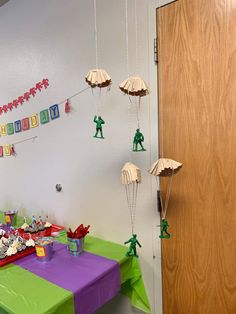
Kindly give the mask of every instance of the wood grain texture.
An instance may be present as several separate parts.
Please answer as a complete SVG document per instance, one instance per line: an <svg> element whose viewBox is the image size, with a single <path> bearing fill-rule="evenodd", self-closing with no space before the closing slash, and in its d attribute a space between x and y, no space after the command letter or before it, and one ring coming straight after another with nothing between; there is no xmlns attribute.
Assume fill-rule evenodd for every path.
<svg viewBox="0 0 236 314"><path fill-rule="evenodd" d="M163 298L164 314L236 314L236 0L180 0L175 3L157 10L157 21L159 56L159 104L160 146L161 156L183 162L183 168L174 178L168 215L172 240L163 240L162 245ZM165 192L166 184L163 178L160 189Z"/></svg>

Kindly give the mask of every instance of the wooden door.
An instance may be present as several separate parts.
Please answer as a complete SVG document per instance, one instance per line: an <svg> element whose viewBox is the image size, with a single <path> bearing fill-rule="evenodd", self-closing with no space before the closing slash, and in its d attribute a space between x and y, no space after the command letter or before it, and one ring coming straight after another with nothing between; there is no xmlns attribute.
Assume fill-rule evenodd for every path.
<svg viewBox="0 0 236 314"><path fill-rule="evenodd" d="M160 150L162 157L172 158L184 164L180 173L174 177L170 204L167 216L170 225L171 239L162 241L163 306L165 314L236 314L236 0L181 0L157 10L157 22L159 53L159 104ZM165 183L161 181L161 191L165 191Z"/></svg>

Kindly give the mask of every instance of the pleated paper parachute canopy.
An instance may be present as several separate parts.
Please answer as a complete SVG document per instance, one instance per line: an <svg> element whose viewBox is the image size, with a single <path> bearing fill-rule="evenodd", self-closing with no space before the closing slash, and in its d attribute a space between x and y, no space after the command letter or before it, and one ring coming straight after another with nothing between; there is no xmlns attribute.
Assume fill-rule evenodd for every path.
<svg viewBox="0 0 236 314"><path fill-rule="evenodd" d="M101 69L93 69L89 71L85 78L86 82L93 88L96 87L100 87L100 88L104 87L108 87L112 83L111 78L105 70Z"/></svg>
<svg viewBox="0 0 236 314"><path fill-rule="evenodd" d="M139 97L145 96L150 93L147 83L140 77L138 76L132 76L122 82L119 86L120 90L126 94L133 96L141 96Z"/></svg>
<svg viewBox="0 0 236 314"><path fill-rule="evenodd" d="M174 160L165 158L161 158L154 162L153 164L149 170L149 173L155 176L159 176L164 177L171 176L175 174L181 169L182 165L182 164Z"/></svg>
<svg viewBox="0 0 236 314"><path fill-rule="evenodd" d="M141 172L140 168L139 168L135 165L129 162L126 162L122 169L121 180L123 185L128 185L134 183L141 183Z"/></svg>

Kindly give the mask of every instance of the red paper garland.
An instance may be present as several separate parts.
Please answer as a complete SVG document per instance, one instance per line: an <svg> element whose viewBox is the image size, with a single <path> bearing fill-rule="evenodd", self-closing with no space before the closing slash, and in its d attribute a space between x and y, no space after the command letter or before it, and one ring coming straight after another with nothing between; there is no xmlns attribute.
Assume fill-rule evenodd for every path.
<svg viewBox="0 0 236 314"><path fill-rule="evenodd" d="M9 103L2 106L0 106L0 116L3 112L6 113L9 111L12 111L13 108L17 108L19 104L22 105L25 101L29 101L30 97L34 97L39 90L40 93L43 88L46 89L49 85L49 81L48 79L44 79L40 82L36 83L34 87L30 88L29 91L25 92L23 96L20 96L16 99Z"/></svg>

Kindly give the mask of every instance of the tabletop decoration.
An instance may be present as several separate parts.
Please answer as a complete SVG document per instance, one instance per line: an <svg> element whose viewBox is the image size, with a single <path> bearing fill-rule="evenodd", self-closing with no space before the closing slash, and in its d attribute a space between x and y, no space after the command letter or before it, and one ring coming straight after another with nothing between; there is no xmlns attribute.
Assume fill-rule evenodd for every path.
<svg viewBox="0 0 236 314"><path fill-rule="evenodd" d="M73 233L70 227L69 230L67 233L68 249L70 253L74 256L78 256L79 255L83 252L84 246L84 242L85 236L89 233L88 229L90 228L90 224L86 227L82 224L81 223Z"/></svg>
<svg viewBox="0 0 236 314"><path fill-rule="evenodd" d="M133 257L129 262L125 256L126 248L122 245L90 236L86 236L86 243L85 250L78 259L70 255L67 249L67 235L65 230L58 239L53 244L53 255L50 262L44 263L37 260L35 253L35 247L31 247L12 256L7 257L0 261L1 279L1 284L0 313L6 309L10 312L15 313L22 312L35 313L36 306L38 313L46 313L49 308L58 313L85 313L88 308L94 313L119 292L128 297L134 307L145 312L145 313L150 314L150 306L143 281L139 260ZM5 259L9 265L8 267L2 267ZM14 289L14 302L12 302L12 292ZM91 292L91 283L94 288ZM37 287L37 289L31 289L31 287ZM74 278L79 278L79 280L74 280ZM21 302L24 297L25 302ZM27 312L25 305L27 302ZM5 229L5 225L1 226Z"/></svg>
<svg viewBox="0 0 236 314"><path fill-rule="evenodd" d="M8 261L12 261L17 259L22 256L24 256L29 253L33 253L32 248L34 248L35 244L34 240L30 238L26 239L19 235L19 232L13 228L12 228L5 232L1 232L0 241L0 266L2 266L8 263ZM1 231L5 231L2 228Z"/></svg>
<svg viewBox="0 0 236 314"><path fill-rule="evenodd" d="M25 219L24 223L21 227L22 230L26 233L34 234L38 234L39 236L39 233L44 232L44 236L52 234L51 233L51 229L52 225L50 222L46 221L45 223L40 215L37 222L37 220L33 214L31 224L27 224L26 219Z"/></svg>
<svg viewBox="0 0 236 314"><path fill-rule="evenodd" d="M5 221L7 225L7 226L11 226L13 223L16 217L18 210L17 210L11 209L13 210L8 210L4 212L5 217Z"/></svg>
<svg viewBox="0 0 236 314"><path fill-rule="evenodd" d="M37 260L44 262L51 260L53 253L53 239L49 237L38 237L36 240L36 250Z"/></svg>

